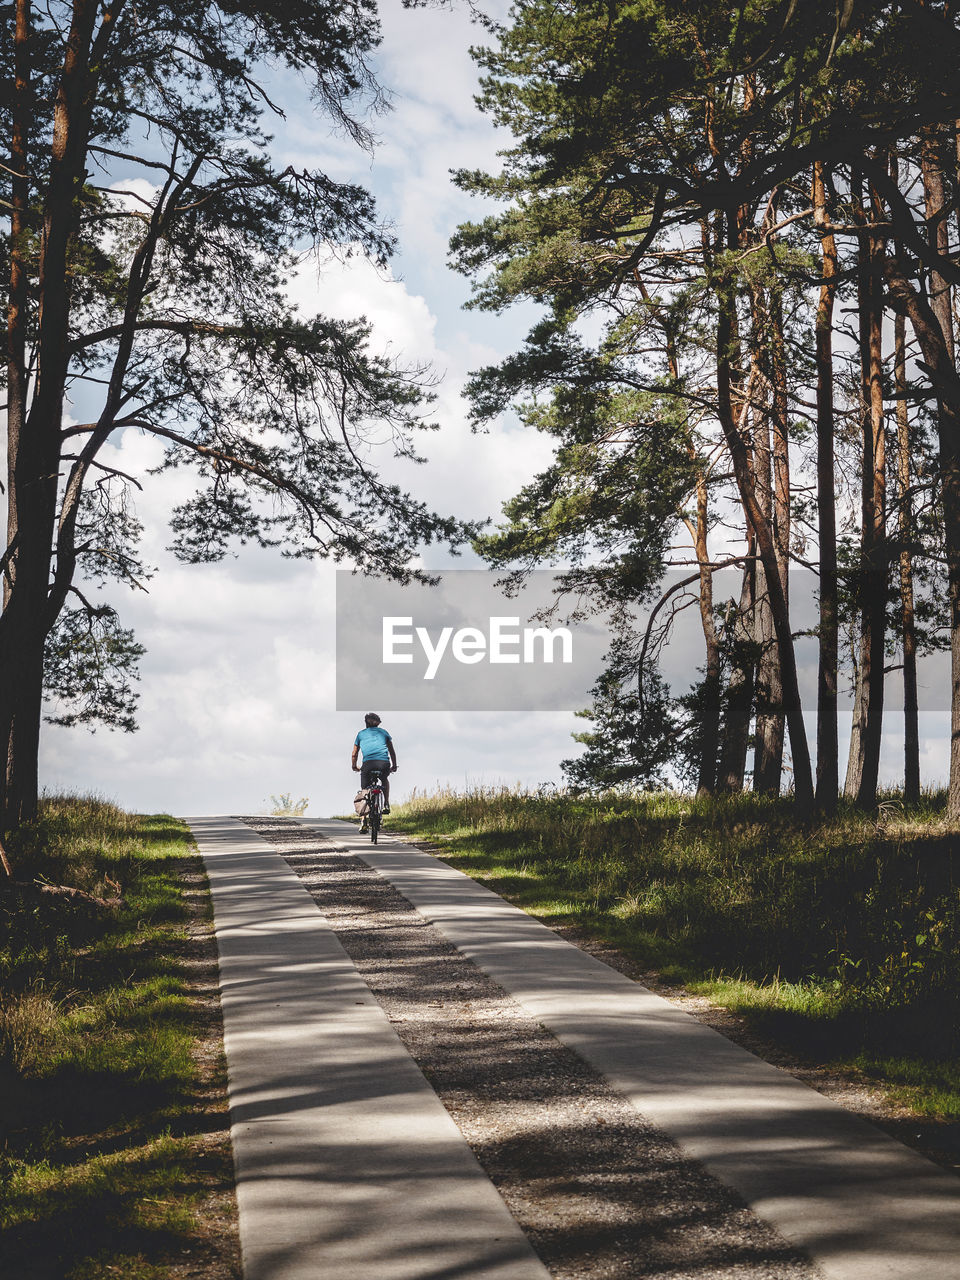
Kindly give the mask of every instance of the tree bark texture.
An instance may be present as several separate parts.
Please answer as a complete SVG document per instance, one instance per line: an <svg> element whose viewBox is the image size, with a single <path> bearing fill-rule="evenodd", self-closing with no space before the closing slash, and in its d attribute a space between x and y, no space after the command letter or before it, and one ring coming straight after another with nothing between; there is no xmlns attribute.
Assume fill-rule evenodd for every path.
<svg viewBox="0 0 960 1280"><path fill-rule="evenodd" d="M946 258L950 255L949 232L949 219L951 205L947 195L944 171L944 151L946 136L941 125L925 127L922 133L920 154L924 193L925 213L928 237L931 247ZM931 269L929 280L929 298L931 309L939 321L947 351L952 360L955 356L951 285L942 273Z"/></svg>
<svg viewBox="0 0 960 1280"><path fill-rule="evenodd" d="M25 420L27 400L26 339L28 296L28 275L25 261L29 200L28 156L27 143L32 101L29 55L31 13L29 0L16 0L14 44L14 84L11 108L11 145L10 274L7 311L7 545L4 558L3 601L5 605L9 598L15 567L14 555L17 541L17 512L13 496L15 492L15 464Z"/></svg>
<svg viewBox="0 0 960 1280"><path fill-rule="evenodd" d="M813 779L801 703L795 653L790 624L788 605L781 581L776 547L770 521L765 518L759 503L747 444L738 426L732 400L730 350L736 304L733 287L729 280L719 280L717 288L718 316L717 367L718 415L732 463L738 490L749 524L753 528L759 557L764 568L777 639L780 649L784 702L793 759L795 798L799 812L809 812L813 805Z"/></svg>
<svg viewBox="0 0 960 1280"><path fill-rule="evenodd" d="M747 540L747 558L744 569L739 603L727 631L731 638L730 673L724 699L724 724L717 771L717 789L724 793L738 793L743 791L754 701L757 669L756 626L757 573L756 544L749 518L744 508ZM729 326L726 349L728 357L729 404L731 419L740 433L744 429L757 363L756 348L752 353L750 378L744 379L743 356L739 319L734 302L728 314ZM730 222L728 233L731 243L745 244L747 211L740 209ZM717 249L724 246L724 218L718 214L715 219L713 231ZM750 469L754 465L751 446L746 445ZM704 245L708 246L708 236L704 226Z"/></svg>
<svg viewBox="0 0 960 1280"><path fill-rule="evenodd" d="M8 537L17 541L11 556L11 578L0 618L0 741L3 745L4 768L0 785L0 829L7 829L36 815L38 792L37 768L43 688L43 645L54 618L49 615L48 596L55 529L61 429L68 356L70 291L69 250L78 220L90 115L89 60L97 9L96 0L75 0L61 77L55 100L50 182L45 198L39 268L37 334L37 371L29 410L17 425L9 457ZM12 353L24 339L26 316L21 308L19 322L11 327L8 310L8 344Z"/></svg>
<svg viewBox="0 0 960 1280"><path fill-rule="evenodd" d="M860 631L856 697L844 794L867 808L875 804L882 739L888 551L886 543L886 472L882 350L883 272L884 245L879 236L862 235L858 259L857 277L860 330L862 452L861 492Z"/></svg>
<svg viewBox="0 0 960 1280"><path fill-rule="evenodd" d="M694 441L691 437L687 443L688 457L696 466L696 522L690 529L693 538L699 576L699 611L705 647L705 695L702 706L701 743L697 787L697 795L711 794L716 790L720 741L721 695L721 653L714 614L713 571L709 558L708 535L708 490L707 479L703 466L698 463ZM680 370L675 335L670 325L664 324L664 336L669 375L675 382L680 380ZM649 302L649 296L642 282L638 279L642 296Z"/></svg>
<svg viewBox="0 0 960 1280"><path fill-rule="evenodd" d="M821 285L815 319L817 478L819 561L818 672L816 796L817 807L827 815L836 811L839 787L838 678L839 640L834 425L833 318L839 271L839 262L835 237L828 227L823 164L816 162L813 172L812 201L821 244Z"/></svg>
<svg viewBox="0 0 960 1280"><path fill-rule="evenodd" d="M907 271L899 255L895 253L886 256L885 269L891 302L910 322L919 344L927 372L937 393L937 424L941 491L948 580L949 619L951 642L951 678L950 701L951 716L950 771L947 816L952 822L960 822L960 378L941 325L929 302Z"/></svg>
<svg viewBox="0 0 960 1280"><path fill-rule="evenodd" d="M740 598L732 620L732 641L731 668L725 699L724 727L718 767L717 788L722 793L737 793L743 790L755 687L756 655L753 619L755 607L756 583L756 564L753 538L748 542L748 559L744 568Z"/></svg>
<svg viewBox="0 0 960 1280"><path fill-rule="evenodd" d="M917 657L912 554L910 549L913 536L909 426L906 368L906 322L902 313L895 316L895 376L897 443L898 529L900 545L899 575L904 697L904 797L907 802L915 802L921 797Z"/></svg>
<svg viewBox="0 0 960 1280"><path fill-rule="evenodd" d="M767 292L762 315L761 344L767 355L765 380L769 388L769 423L758 424L763 446L755 449L758 496L771 525L781 587L789 604L790 481L788 447L788 408L786 362L781 295L778 284L774 282ZM759 794L778 796L781 783L785 727L780 656L765 570L761 564L758 569L757 637L760 645L756 703L756 720L753 788Z"/></svg>
<svg viewBox="0 0 960 1280"><path fill-rule="evenodd" d="M705 646L705 696L702 703L701 744L697 786L697 795L713 794L717 784L721 704L721 655L714 614L713 585L713 570L709 560L708 537L708 491L706 477L701 466L697 471L696 488L696 522L692 529L699 570L699 610ZM689 447L692 457L695 451L691 441Z"/></svg>

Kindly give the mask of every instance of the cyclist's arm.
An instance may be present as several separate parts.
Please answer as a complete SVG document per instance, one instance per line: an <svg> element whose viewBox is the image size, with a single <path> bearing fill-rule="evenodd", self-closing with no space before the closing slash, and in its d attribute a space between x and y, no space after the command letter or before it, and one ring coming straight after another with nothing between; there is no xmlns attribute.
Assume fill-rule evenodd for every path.
<svg viewBox="0 0 960 1280"><path fill-rule="evenodd" d="M359 766L357 762L359 753L359 748L355 743L352 749L351 764L353 771L360 771Z"/></svg>
<svg viewBox="0 0 960 1280"><path fill-rule="evenodd" d="M393 770L397 770L397 759L392 739L388 738L386 743L391 760Z"/></svg>

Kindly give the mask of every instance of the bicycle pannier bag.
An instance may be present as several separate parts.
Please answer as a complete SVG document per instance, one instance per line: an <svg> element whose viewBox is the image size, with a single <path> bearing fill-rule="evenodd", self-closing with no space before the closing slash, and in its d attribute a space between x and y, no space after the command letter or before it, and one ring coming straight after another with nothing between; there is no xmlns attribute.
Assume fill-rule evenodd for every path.
<svg viewBox="0 0 960 1280"><path fill-rule="evenodd" d="M354 807L357 814L362 817L367 816L369 811L368 798L368 794L366 790L360 790L356 795L354 801Z"/></svg>

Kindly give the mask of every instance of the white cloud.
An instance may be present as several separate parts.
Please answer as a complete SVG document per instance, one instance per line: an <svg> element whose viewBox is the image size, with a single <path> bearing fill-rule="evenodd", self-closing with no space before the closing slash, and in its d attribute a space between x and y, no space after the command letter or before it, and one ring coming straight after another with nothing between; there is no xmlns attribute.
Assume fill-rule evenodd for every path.
<svg viewBox="0 0 960 1280"><path fill-rule="evenodd" d="M133 212L149 214L153 208L159 189L156 185L142 178L130 177L113 184L110 189L119 199L119 203L125 208Z"/></svg>
<svg viewBox="0 0 960 1280"><path fill-rule="evenodd" d="M305 318L320 314L342 321L365 316L373 326L373 345L376 349L403 356L406 361L431 360L437 355L435 335L436 323L425 298L411 293L387 271L381 270L359 253L342 261L332 260L318 264L311 256L290 276L287 293Z"/></svg>
<svg viewBox="0 0 960 1280"><path fill-rule="evenodd" d="M493 425L487 435L471 432L463 387L470 370L496 361L503 353L474 339L466 329L443 333L425 297L411 292L407 285L358 256L342 262L304 263L290 281L290 295L305 316L319 311L341 320L364 314L373 324L373 345L411 363L424 362L442 376L432 417L442 429L419 437L417 447L430 461L423 467L401 460L392 460L386 450L376 459L385 474L437 510L470 519L499 518L501 503L513 494L548 461L552 451L547 437L519 428L508 418Z"/></svg>

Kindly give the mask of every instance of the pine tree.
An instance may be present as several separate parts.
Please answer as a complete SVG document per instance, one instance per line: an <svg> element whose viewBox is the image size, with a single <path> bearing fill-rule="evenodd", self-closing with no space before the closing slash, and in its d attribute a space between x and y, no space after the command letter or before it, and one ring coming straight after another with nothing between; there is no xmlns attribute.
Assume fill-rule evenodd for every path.
<svg viewBox="0 0 960 1280"><path fill-rule="evenodd" d="M713 478L711 502L727 521L738 507L745 546L744 590L739 608L745 666L731 675L742 705L730 700L718 784L741 786L750 716L757 720L755 776L764 790L777 786L781 714L789 726L797 802L808 809L814 796L790 619L786 566L813 530L820 542L820 673L818 703L818 800L827 810L836 804L839 598L856 590L863 755L854 765L856 796L869 805L876 792L893 558L887 478L883 311L890 304L910 320L937 410L938 462L954 651L951 813L960 811L960 385L945 317L950 288L960 277L945 229L957 190L958 16L942 4L779 5L547 3L534 0L516 6L496 48L483 51L485 110L515 137L499 174L461 173L462 187L505 202L504 212L460 229L453 246L461 270L478 277L474 305L496 310L524 298L546 312L523 351L475 380L477 416L501 410L512 396L586 394L593 379L615 392L660 390L662 417L672 413L708 472L721 442L729 479ZM847 585L838 582L836 523L847 519L835 447L859 412L862 507L855 571ZM862 360L857 400L835 403L835 299L850 302L849 274L858 262ZM795 479L794 459L814 468L821 519ZM671 343L653 344L650 314L673 316ZM816 458L806 453L809 388L815 383ZM891 150L913 151L899 185L888 172Z"/></svg>

